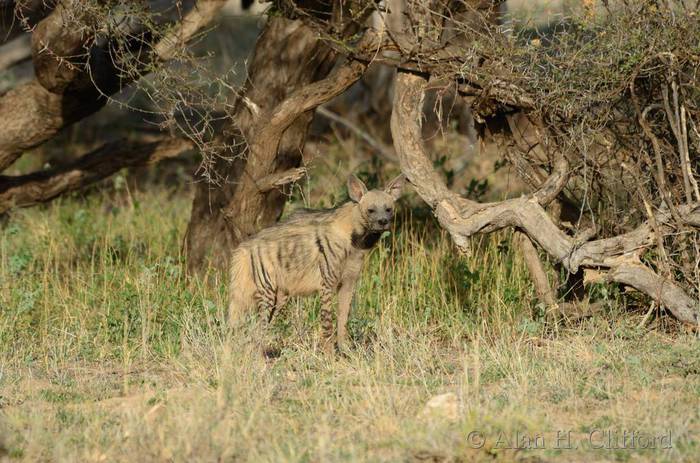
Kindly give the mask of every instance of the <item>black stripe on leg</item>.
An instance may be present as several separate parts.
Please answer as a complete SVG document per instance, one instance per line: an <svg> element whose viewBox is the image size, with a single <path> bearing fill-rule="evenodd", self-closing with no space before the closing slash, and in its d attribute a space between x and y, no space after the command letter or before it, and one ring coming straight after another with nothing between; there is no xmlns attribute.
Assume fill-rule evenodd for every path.
<svg viewBox="0 0 700 463"><path fill-rule="evenodd" d="M268 289L272 290L274 289L269 277L269 275L266 270L263 264L263 261L260 249L258 247L258 258L260 262L260 264L259 268L265 285Z"/></svg>
<svg viewBox="0 0 700 463"><path fill-rule="evenodd" d="M317 234L316 236L316 243L320 253L323 257L326 263L326 267L330 267L323 245L319 236Z"/></svg>

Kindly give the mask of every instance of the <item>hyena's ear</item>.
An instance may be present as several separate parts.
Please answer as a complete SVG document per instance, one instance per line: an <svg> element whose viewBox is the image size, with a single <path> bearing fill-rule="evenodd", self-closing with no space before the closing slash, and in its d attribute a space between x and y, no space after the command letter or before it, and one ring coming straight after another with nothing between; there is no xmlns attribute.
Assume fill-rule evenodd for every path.
<svg viewBox="0 0 700 463"><path fill-rule="evenodd" d="M351 200L355 202L359 202L367 191L367 188L363 182L352 173L348 178L347 184L349 196Z"/></svg>
<svg viewBox="0 0 700 463"><path fill-rule="evenodd" d="M395 201L400 197L402 189L406 182L406 178L404 174L401 174L395 178L387 184L385 188L385 192L391 195Z"/></svg>

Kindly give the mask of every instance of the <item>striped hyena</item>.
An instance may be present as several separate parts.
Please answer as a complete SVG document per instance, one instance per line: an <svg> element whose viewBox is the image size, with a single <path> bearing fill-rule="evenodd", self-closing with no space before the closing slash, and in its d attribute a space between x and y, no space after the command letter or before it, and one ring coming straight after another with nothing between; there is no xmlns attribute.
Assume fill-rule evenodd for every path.
<svg viewBox="0 0 700 463"><path fill-rule="evenodd" d="M291 215L286 221L266 229L240 244L233 253L231 263L230 299L229 314L232 326L249 310L255 308L272 319L275 310L283 307L289 296L309 295L320 291L321 301L321 318L326 351L333 351L332 297L336 292L338 296L337 323L337 345L344 350L347 335L346 327L354 291L365 257L383 233L390 228L394 214L394 204L400 194L405 178L401 175L390 182L385 189L369 191L361 180L352 175L347 179L350 201L334 209L324 210L304 210Z"/></svg>

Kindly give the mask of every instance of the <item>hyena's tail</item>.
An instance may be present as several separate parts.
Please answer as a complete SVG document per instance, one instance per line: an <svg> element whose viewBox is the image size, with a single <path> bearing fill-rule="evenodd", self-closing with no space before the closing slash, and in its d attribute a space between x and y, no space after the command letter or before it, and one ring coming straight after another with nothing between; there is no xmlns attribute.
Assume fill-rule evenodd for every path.
<svg viewBox="0 0 700 463"><path fill-rule="evenodd" d="M242 320L246 313L250 311L254 303L256 288L253 278L249 250L239 248L234 251L231 259L229 291L229 321L231 326L235 326L237 322Z"/></svg>

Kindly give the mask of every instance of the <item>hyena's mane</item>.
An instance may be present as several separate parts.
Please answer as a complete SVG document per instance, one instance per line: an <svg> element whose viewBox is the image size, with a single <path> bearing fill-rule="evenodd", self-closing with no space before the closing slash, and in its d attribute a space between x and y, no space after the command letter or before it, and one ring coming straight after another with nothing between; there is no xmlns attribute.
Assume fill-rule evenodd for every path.
<svg viewBox="0 0 700 463"><path fill-rule="evenodd" d="M334 219L342 209L346 209L349 203L345 203L332 208L320 209L301 208L295 211L280 223L283 224L291 224L303 222L314 223L319 223L328 221Z"/></svg>
<svg viewBox="0 0 700 463"><path fill-rule="evenodd" d="M277 239L284 236L288 237L293 235L309 233L309 228L331 224L339 215L349 211L348 205L353 203L346 203L337 207L326 209L308 209L306 208L295 211L286 218L277 223L266 228L257 233L254 237L258 239L262 239L266 240L273 239Z"/></svg>

